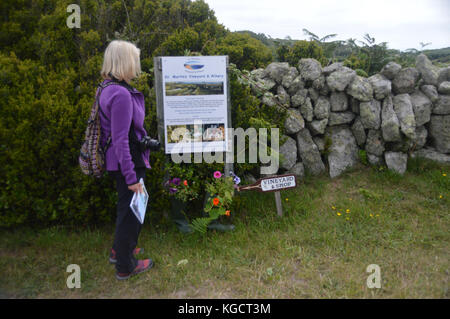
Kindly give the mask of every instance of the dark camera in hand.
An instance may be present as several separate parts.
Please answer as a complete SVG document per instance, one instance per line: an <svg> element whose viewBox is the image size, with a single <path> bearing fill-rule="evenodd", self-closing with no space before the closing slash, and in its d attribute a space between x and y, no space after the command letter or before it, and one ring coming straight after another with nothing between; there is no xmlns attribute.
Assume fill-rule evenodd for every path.
<svg viewBox="0 0 450 319"><path fill-rule="evenodd" d="M161 147L161 146L160 142L156 139L153 139L148 136L144 136L140 141L140 148L142 152L143 152L148 149L150 149L150 151L159 151Z"/></svg>

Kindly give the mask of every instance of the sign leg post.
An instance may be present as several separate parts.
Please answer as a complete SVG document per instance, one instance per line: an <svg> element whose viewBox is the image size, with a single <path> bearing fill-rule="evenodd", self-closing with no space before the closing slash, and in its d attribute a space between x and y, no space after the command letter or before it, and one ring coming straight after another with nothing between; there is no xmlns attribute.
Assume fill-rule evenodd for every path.
<svg viewBox="0 0 450 319"><path fill-rule="evenodd" d="M273 175L269 177L261 178L254 183L250 185L238 186L238 191L255 190L262 192L274 192L277 214L281 218L283 215L282 203L280 190L283 189L295 188L297 185L297 183L295 175L289 174L284 175Z"/></svg>
<svg viewBox="0 0 450 319"><path fill-rule="evenodd" d="M280 191L276 191L275 193L274 191L275 197L275 199L277 211L278 216L281 217L283 216L282 206L281 197Z"/></svg>

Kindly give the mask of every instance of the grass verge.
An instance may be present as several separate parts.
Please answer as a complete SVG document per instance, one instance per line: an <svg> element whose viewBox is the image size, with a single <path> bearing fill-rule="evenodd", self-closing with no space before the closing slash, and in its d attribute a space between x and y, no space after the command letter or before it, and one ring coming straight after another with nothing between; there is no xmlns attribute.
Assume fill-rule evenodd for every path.
<svg viewBox="0 0 450 319"><path fill-rule="evenodd" d="M273 194L246 192L240 194L240 211L232 213L232 221L236 226L235 231L228 233L209 232L205 237L198 234L183 235L167 221L145 223L138 243L155 262L154 269L124 282L118 282L114 277L114 267L108 264L108 256L113 237L113 225L89 229L68 229L61 226L38 230L29 229L3 230L0 235L0 296L10 298L278 298L448 298L449 260L449 227L450 167L417 159L409 161L407 174L401 176L381 168L360 167L334 179L323 176L305 178L296 189L282 191L284 217L277 217ZM68 289L66 266L77 263L81 269L81 289ZM366 270L369 264L378 264L381 270L381 289L369 289L365 283L369 274ZM186 258L187 263L177 263Z"/></svg>

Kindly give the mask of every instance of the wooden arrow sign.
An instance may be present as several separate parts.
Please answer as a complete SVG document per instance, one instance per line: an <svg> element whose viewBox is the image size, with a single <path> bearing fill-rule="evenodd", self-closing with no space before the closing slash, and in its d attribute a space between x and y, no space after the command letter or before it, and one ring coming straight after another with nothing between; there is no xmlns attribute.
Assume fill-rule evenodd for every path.
<svg viewBox="0 0 450 319"><path fill-rule="evenodd" d="M262 192L272 192L279 191L284 189L295 188L297 185L296 176L292 174L281 175L273 176L265 178L258 179L254 184L249 185L239 186L237 190L239 191L252 190L256 190Z"/></svg>
<svg viewBox="0 0 450 319"><path fill-rule="evenodd" d="M260 192L275 192L275 200L277 211L278 217L283 215L281 199L280 190L292 188L296 188L297 184L296 176L291 174L287 174L285 175L281 175L273 176L265 178L258 179L255 183L250 185L240 186L236 189L239 191L252 190L256 190Z"/></svg>

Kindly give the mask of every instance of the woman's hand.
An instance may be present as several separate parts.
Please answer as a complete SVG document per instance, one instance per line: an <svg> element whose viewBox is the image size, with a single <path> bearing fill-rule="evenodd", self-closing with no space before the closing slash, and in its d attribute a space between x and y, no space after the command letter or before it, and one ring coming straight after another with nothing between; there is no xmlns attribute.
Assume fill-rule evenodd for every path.
<svg viewBox="0 0 450 319"><path fill-rule="evenodd" d="M128 186L128 189L136 193L138 193L138 192L142 194L143 192L143 188L142 184L138 182L138 183Z"/></svg>

